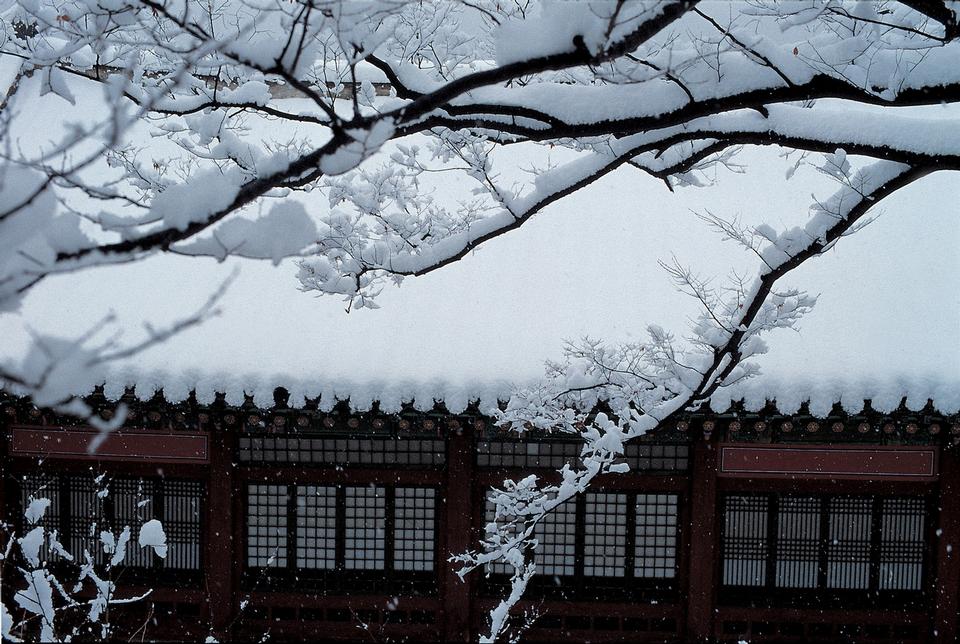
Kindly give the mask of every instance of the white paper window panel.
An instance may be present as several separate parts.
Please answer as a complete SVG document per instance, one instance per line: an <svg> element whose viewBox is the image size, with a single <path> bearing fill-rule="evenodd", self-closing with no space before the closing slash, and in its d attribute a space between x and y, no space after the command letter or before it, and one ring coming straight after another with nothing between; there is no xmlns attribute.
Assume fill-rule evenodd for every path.
<svg viewBox="0 0 960 644"><path fill-rule="evenodd" d="M677 544L678 496L674 494L641 494L636 496L636 519L634 576L640 578L674 578L676 574Z"/></svg>
<svg viewBox="0 0 960 644"><path fill-rule="evenodd" d="M766 560L753 558L742 558L738 559L726 559L723 563L723 567L724 585L755 586L764 586L766 581Z"/></svg>
<svg viewBox="0 0 960 644"><path fill-rule="evenodd" d="M346 569L381 570L385 568L385 521L386 517L385 488L379 486L345 487L345 533L344 564Z"/></svg>
<svg viewBox="0 0 960 644"><path fill-rule="evenodd" d="M21 500L24 511L29 506L31 499L48 499L50 503L40 521L33 525L40 525L48 529L57 529L57 521L59 517L60 499L60 490L59 481L56 477L46 476L39 474L30 474L21 479Z"/></svg>
<svg viewBox="0 0 960 644"><path fill-rule="evenodd" d="M870 552L872 521L872 498L836 498L828 500L827 588L848 589L868 589L870 581Z"/></svg>
<svg viewBox="0 0 960 644"><path fill-rule="evenodd" d="M880 534L879 586L880 590L920 590L922 586L924 550L925 518L923 499L915 498L894 498L883 500Z"/></svg>
<svg viewBox="0 0 960 644"><path fill-rule="evenodd" d="M625 576L627 524L627 495L612 493L587 493L585 498L584 547L584 572L585 576L618 577Z"/></svg>
<svg viewBox="0 0 960 644"><path fill-rule="evenodd" d="M922 562L887 562L881 561L879 568L879 585L881 590L921 590L922 586L923 566Z"/></svg>
<svg viewBox="0 0 960 644"><path fill-rule="evenodd" d="M167 534L168 553L163 563L164 568L182 570L196 570L200 568L201 545L201 499L203 491L202 484L197 482L175 481L166 481L163 487L163 515L161 519ZM151 504L145 506L149 516L155 515L156 510ZM228 526L220 526L220 529L229 530Z"/></svg>
<svg viewBox="0 0 960 644"><path fill-rule="evenodd" d="M406 571L434 571L436 535L435 506L436 502L436 491L432 488L407 488L399 487L395 489L394 510L394 569Z"/></svg>
<svg viewBox="0 0 960 644"><path fill-rule="evenodd" d="M576 499L571 499L562 504L546 515L537 525L533 532L539 543L534 558L539 574L561 576L575 574L576 554Z"/></svg>
<svg viewBox="0 0 960 644"><path fill-rule="evenodd" d="M723 553L722 569L723 583L727 585L748 586L764 586L766 582L767 533L768 525L768 503L765 497L728 497L724 519L725 549Z"/></svg>
<svg viewBox="0 0 960 644"><path fill-rule="evenodd" d="M496 517L496 506L494 502L490 497L493 492L489 492L485 501L484 514L485 524L493 523ZM487 565L488 570L494 574L512 574L513 570L510 566L502 562L495 562Z"/></svg>
<svg viewBox="0 0 960 644"><path fill-rule="evenodd" d="M777 559L775 563L776 586L788 588L815 588L817 584L819 555L821 500L814 497L782 497L779 504L777 530Z"/></svg>
<svg viewBox="0 0 960 644"><path fill-rule="evenodd" d="M334 569L336 562L336 488L332 486L297 486L297 564L300 569Z"/></svg>
<svg viewBox="0 0 960 644"><path fill-rule="evenodd" d="M104 553L99 540L100 531L108 528L105 519L102 501L97 495L97 489L92 478L84 477L69 477L66 481L69 506L69 520L71 533L68 551L76 557L78 552L80 557L85 550L89 551L97 564L102 565L106 563L108 558Z"/></svg>
<svg viewBox="0 0 960 644"><path fill-rule="evenodd" d="M247 553L248 567L286 567L287 560L287 487L278 485L258 485L250 484L248 488L248 499L247 536L248 540Z"/></svg>

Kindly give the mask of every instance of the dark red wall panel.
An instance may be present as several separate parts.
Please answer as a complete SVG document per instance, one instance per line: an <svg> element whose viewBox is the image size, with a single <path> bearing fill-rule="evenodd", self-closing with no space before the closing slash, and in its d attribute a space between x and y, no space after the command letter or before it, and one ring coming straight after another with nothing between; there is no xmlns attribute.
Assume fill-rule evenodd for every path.
<svg viewBox="0 0 960 644"><path fill-rule="evenodd" d="M155 462L174 463L205 463L209 462L208 437L205 433L163 432L120 430L110 433L93 454L88 451L91 443L98 434L96 430L73 428L43 427L13 427L10 431L10 456L42 456L46 458L62 458L104 461L138 459L148 459Z"/></svg>
<svg viewBox="0 0 960 644"><path fill-rule="evenodd" d="M880 479L930 481L935 480L938 473L937 448L930 446L898 446L838 447L826 445L752 445L726 444L721 446L719 475L727 477L781 478Z"/></svg>

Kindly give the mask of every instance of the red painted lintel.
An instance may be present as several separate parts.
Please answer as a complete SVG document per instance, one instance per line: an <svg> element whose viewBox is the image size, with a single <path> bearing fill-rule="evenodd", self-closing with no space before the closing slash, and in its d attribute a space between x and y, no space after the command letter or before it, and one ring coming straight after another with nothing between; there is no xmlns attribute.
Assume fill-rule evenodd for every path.
<svg viewBox="0 0 960 644"><path fill-rule="evenodd" d="M209 459L209 437L206 433L164 432L129 430L119 430L109 433L93 451L91 446L100 433L96 430L85 428L41 427L15 426L10 429L10 454L15 457L26 456L41 456L45 458L106 461L140 459L168 463L207 463Z"/></svg>
<svg viewBox="0 0 960 644"><path fill-rule="evenodd" d="M932 446L868 446L792 445L721 444L720 448L719 477L833 479L868 480L935 481L939 473L938 450Z"/></svg>

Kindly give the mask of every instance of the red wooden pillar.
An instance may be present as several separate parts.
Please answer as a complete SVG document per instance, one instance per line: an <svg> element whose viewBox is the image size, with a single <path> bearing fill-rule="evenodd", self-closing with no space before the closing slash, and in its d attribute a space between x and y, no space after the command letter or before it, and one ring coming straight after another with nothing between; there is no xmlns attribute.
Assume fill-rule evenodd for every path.
<svg viewBox="0 0 960 644"><path fill-rule="evenodd" d="M941 451L941 471L939 495L939 527L936 546L937 568L935 594L935 622L936 642L958 642L958 621L960 621L960 583L960 446L955 446Z"/></svg>
<svg viewBox="0 0 960 644"><path fill-rule="evenodd" d="M716 584L717 524L717 500L716 487L717 459L717 440L696 438L692 444L693 455L692 460L690 494L690 518L688 582L687 595L687 641L704 641L712 637L713 616Z"/></svg>
<svg viewBox="0 0 960 644"><path fill-rule="evenodd" d="M209 604L211 628L219 640L229 639L229 633L225 632L231 623L235 606L236 572L240 563L239 545L234 538L234 490L233 479L234 433L215 427L210 434L210 463L208 473L205 536L205 573Z"/></svg>
<svg viewBox="0 0 960 644"><path fill-rule="evenodd" d="M13 522L14 514L7 506L8 501L12 504L12 494L7 492L8 488L12 488L14 477L8 450L9 450L10 435L8 419L9 415L4 408L0 408L0 524ZM7 544L1 543L0 548Z"/></svg>
<svg viewBox="0 0 960 644"><path fill-rule="evenodd" d="M470 626L472 573L462 581L456 573L457 566L445 560L451 555L465 552L473 545L471 540L472 517L474 512L472 489L473 482L474 444L472 428L465 426L451 432L448 442L446 483L441 493L445 495L443 523L441 529L444 535L440 557L440 571L443 636L446 642L471 642Z"/></svg>

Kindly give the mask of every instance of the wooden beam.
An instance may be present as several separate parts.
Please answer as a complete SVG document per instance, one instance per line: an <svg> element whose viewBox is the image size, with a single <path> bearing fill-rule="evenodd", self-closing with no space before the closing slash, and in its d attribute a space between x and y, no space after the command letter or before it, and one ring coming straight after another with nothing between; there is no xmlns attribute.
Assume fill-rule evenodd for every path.
<svg viewBox="0 0 960 644"><path fill-rule="evenodd" d="M939 516L938 537L936 541L936 567L934 638L939 642L956 642L960 633L960 568L960 447L954 446L941 451L941 474L939 496Z"/></svg>
<svg viewBox="0 0 960 644"><path fill-rule="evenodd" d="M714 439L695 439L692 445L692 461L689 504L690 508L689 536L686 641L706 641L712 638L716 580L716 562L719 533L717 529L717 499L716 487L718 455L717 444L714 433Z"/></svg>
<svg viewBox="0 0 960 644"><path fill-rule="evenodd" d="M86 428L41 427L15 426L10 429L10 453L16 456L37 456L46 459L59 459L127 462L133 460L144 460L154 463L186 463L205 464L208 458L208 435L204 432L193 433L166 431L117 430L102 438L98 430ZM91 447L96 439L102 441L92 453Z"/></svg>
<svg viewBox="0 0 960 644"><path fill-rule="evenodd" d="M454 565L446 560L450 555L464 553L473 546L472 539L473 513L477 510L474 503L473 482L475 443L471 426L465 425L452 432L448 441L446 480L440 494L445 496L442 507L440 550L438 559L442 609L442 621L444 640L448 642L472 642L470 626L473 578L481 571L469 575L462 581L456 573Z"/></svg>
<svg viewBox="0 0 960 644"><path fill-rule="evenodd" d="M791 445L769 445L728 443L719 445L720 455L718 476L727 477L810 479L892 480L935 481L938 473L937 448L933 446L911 446L895 445L858 446L821 444Z"/></svg>
<svg viewBox="0 0 960 644"><path fill-rule="evenodd" d="M206 583L208 594L211 627L218 640L223 641L230 639L228 631L236 604L237 572L242 565L244 555L240 550L241 545L235 538L235 521L243 518L234 516L234 501L233 464L235 433L216 428L210 435L210 464L207 485L207 497L204 533L204 551Z"/></svg>
<svg viewBox="0 0 960 644"><path fill-rule="evenodd" d="M15 476L12 466L12 460L8 454L9 426L5 419L6 413L0 419L0 525L12 523L15 517L15 506L13 493L16 489L15 484Z"/></svg>

